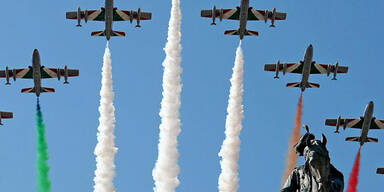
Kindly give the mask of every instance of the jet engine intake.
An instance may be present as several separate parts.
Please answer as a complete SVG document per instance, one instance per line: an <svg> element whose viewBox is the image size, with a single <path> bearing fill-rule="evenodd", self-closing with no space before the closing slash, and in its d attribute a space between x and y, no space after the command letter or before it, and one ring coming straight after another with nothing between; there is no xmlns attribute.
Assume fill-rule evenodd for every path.
<svg viewBox="0 0 384 192"><path fill-rule="evenodd" d="M6 80L6 84L4 85L10 85L9 79L10 79L8 66L7 65L5 70Z"/></svg>
<svg viewBox="0 0 384 192"><path fill-rule="evenodd" d="M280 61L279 59L277 63L276 64L276 68L275 66L276 70L275 68L276 73L274 78L277 79L279 79L279 71L280 65Z"/></svg>
<svg viewBox="0 0 384 192"><path fill-rule="evenodd" d="M61 73L60 68L57 68L57 78L60 82L61 77Z"/></svg>
<svg viewBox="0 0 384 192"><path fill-rule="evenodd" d="M84 20L86 24L88 21L88 11L86 8L84 11Z"/></svg>
<svg viewBox="0 0 384 192"><path fill-rule="evenodd" d="M75 26L80 27L82 26L81 23L81 9L82 8L78 7L77 14L77 18L78 24Z"/></svg>
<svg viewBox="0 0 384 192"><path fill-rule="evenodd" d="M16 80L16 69L12 69L13 79L15 82Z"/></svg>
<svg viewBox="0 0 384 192"><path fill-rule="evenodd" d="M270 27L275 27L274 22L275 24L276 14L276 8L274 8L272 14L271 23Z"/></svg>
<svg viewBox="0 0 384 192"><path fill-rule="evenodd" d="M334 78L333 76L332 80L338 80L336 78L339 65L339 64L340 63L336 62L334 70Z"/></svg>
<svg viewBox="0 0 384 192"><path fill-rule="evenodd" d="M141 14L141 10L139 7L137 13L137 19L136 17L137 23L136 28L140 28L141 27L140 22Z"/></svg>
<svg viewBox="0 0 384 192"><path fill-rule="evenodd" d="M64 68L64 77L65 81L64 84L69 84L68 79L68 69L66 65Z"/></svg>

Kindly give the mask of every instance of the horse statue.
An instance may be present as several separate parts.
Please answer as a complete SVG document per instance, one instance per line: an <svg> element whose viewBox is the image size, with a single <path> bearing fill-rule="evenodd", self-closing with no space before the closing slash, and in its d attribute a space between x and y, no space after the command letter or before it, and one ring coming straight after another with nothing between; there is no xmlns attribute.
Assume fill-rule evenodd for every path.
<svg viewBox="0 0 384 192"><path fill-rule="evenodd" d="M326 137L322 133L322 140L315 140L315 136L309 132L308 128L306 126L307 133L301 137L299 141L295 146L296 153L300 156L304 156L306 161L304 165L295 168L290 175L286 181L280 192L343 192L344 186L344 178L343 174L339 171L330 163L330 159L328 151L326 147L327 141Z"/></svg>

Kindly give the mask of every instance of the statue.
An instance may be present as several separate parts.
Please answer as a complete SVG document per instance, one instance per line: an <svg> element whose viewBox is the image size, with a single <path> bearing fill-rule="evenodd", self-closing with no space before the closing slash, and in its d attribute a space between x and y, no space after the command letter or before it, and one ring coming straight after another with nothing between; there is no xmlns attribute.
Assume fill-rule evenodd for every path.
<svg viewBox="0 0 384 192"><path fill-rule="evenodd" d="M344 186L344 179L343 174L336 169L330 162L329 154L326 147L327 141L326 137L322 134L322 140L315 140L315 136L309 132L308 128L309 127L305 126L307 133L301 137L298 143L294 146L297 154L300 156L304 156L306 161L304 165L295 168L290 175L287 180L280 192L343 192Z"/></svg>

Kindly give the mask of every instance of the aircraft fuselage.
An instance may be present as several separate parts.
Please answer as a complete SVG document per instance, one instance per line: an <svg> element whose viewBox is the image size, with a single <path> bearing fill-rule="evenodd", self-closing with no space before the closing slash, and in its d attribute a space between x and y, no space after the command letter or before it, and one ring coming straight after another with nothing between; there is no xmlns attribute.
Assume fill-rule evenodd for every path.
<svg viewBox="0 0 384 192"><path fill-rule="evenodd" d="M374 104L371 100L367 105L365 109L364 118L361 132L360 143L361 147L367 140L368 136L368 132L370 128L372 120L373 112L374 108Z"/></svg>
<svg viewBox="0 0 384 192"><path fill-rule="evenodd" d="M41 96L40 95L41 87L41 68L40 57L39 53L37 49L36 48L33 52L32 65L33 77L34 83L34 87L37 97Z"/></svg>
<svg viewBox="0 0 384 192"><path fill-rule="evenodd" d="M109 40L110 40L112 33L113 14L113 0L105 0L105 35L108 41Z"/></svg>
<svg viewBox="0 0 384 192"><path fill-rule="evenodd" d="M302 78L301 83L301 88L303 92L309 83L308 81L310 74L310 72L313 61L312 62L313 54L313 46L311 45L310 44L306 51L303 62Z"/></svg>
<svg viewBox="0 0 384 192"><path fill-rule="evenodd" d="M249 0L241 0L240 15L240 19L239 31L240 39L243 39L246 32L246 27L248 19L249 5Z"/></svg>

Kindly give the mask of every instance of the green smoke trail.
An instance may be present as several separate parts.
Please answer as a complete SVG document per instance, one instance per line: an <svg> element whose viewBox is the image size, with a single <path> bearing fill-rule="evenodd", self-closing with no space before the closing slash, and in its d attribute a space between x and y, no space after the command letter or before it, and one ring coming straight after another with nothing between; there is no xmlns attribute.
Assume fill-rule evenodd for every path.
<svg viewBox="0 0 384 192"><path fill-rule="evenodd" d="M37 99L36 121L37 135L37 158L36 162L37 172L37 186L38 192L50 192L50 189L51 183L49 179L49 169L50 169L47 163L48 160L47 143L45 136L45 126L43 122L43 120L38 97Z"/></svg>

